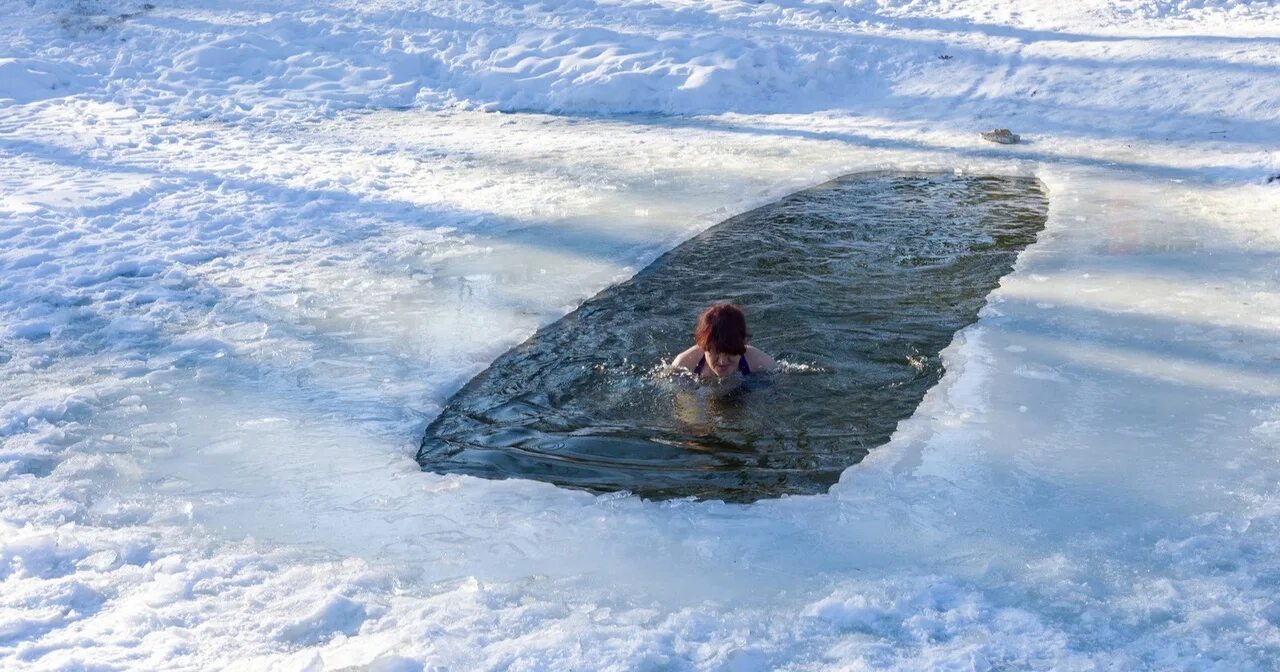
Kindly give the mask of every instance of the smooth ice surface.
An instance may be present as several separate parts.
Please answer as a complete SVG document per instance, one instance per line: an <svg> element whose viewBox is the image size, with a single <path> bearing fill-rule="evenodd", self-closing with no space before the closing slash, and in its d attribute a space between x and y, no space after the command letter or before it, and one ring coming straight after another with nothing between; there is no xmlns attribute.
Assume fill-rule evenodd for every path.
<svg viewBox="0 0 1280 672"><path fill-rule="evenodd" d="M650 499L693 497L744 503L766 497L826 492L843 471L886 440L943 374L939 354L958 330L974 322L988 295L1043 226L1048 203L1036 180L1024 178L876 172L844 176L719 223L668 252L627 281L610 287L503 355L458 392L428 428L417 458L425 470L497 478L528 478L596 492L626 491ZM747 310L752 343L779 360L776 370L701 382L669 370L668 363L691 343L692 325L707 305L729 301Z"/></svg>
<svg viewBox="0 0 1280 672"><path fill-rule="evenodd" d="M230 0L163 3L40 0L9 4L0 27L0 666L9 669L927 669L1270 669L1280 653L1280 320L1280 193L1274 149L1280 139L1280 21L1275 3L1208 0L1171 3L862 0L847 2L323 2ZM511 346L714 222L839 175L878 168L1037 176L1050 193L1047 228L1004 279L978 320L941 353L948 373L890 440L825 494L740 505L594 496L545 484L422 474L411 455L445 398ZM1023 135L1023 145L990 146L976 132L999 126Z"/></svg>

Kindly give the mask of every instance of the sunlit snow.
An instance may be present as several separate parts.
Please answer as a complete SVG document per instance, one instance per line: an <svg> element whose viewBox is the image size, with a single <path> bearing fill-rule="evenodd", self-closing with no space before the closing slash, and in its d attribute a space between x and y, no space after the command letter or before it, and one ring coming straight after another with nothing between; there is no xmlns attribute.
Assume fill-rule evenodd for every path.
<svg viewBox="0 0 1280 672"><path fill-rule="evenodd" d="M574 2L156 2L33 0L9 8L0 28L0 665L6 669L967 669L1271 669L1280 645L1280 184L1265 179L1280 172L1280 11L1270 2L1084 3L849 1ZM736 504L597 496L524 480L491 481L421 472L412 458L423 429L450 395L503 351L690 236L730 216L840 175L877 168L1036 176L1049 189L1050 219L980 315L943 353L947 373L909 420L827 494ZM1008 126L1025 142L998 147L977 134Z"/></svg>

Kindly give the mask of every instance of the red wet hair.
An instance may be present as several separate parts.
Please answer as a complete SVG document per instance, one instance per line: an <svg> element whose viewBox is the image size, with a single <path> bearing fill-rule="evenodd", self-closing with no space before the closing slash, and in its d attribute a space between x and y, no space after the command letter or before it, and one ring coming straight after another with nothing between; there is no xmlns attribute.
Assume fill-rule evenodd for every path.
<svg viewBox="0 0 1280 672"><path fill-rule="evenodd" d="M696 344L704 351L734 355L741 355L745 353L747 340L750 336L744 313L736 306L726 303L713 305L706 309L698 319L694 335Z"/></svg>

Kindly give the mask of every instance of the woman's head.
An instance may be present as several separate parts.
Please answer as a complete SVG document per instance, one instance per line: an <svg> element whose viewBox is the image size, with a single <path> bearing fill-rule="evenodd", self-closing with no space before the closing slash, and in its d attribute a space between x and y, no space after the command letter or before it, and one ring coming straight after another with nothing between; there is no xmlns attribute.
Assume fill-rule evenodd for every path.
<svg viewBox="0 0 1280 672"><path fill-rule="evenodd" d="M696 344L705 352L727 355L741 355L745 353L747 341L750 337L744 313L734 305L725 303L712 305L704 311L698 320L694 335Z"/></svg>

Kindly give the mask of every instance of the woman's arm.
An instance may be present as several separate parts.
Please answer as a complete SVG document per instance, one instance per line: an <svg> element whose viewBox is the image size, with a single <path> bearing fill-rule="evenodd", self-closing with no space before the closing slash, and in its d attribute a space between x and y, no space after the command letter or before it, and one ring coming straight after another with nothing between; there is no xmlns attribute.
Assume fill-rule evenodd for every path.
<svg viewBox="0 0 1280 672"><path fill-rule="evenodd" d="M702 352L700 348L696 346L692 346L675 357L671 363L671 367L678 370L682 369L691 371L695 367L702 356Z"/></svg>
<svg viewBox="0 0 1280 672"><path fill-rule="evenodd" d="M752 372L766 372L777 367L777 362L769 355L752 346L748 345L744 355Z"/></svg>

